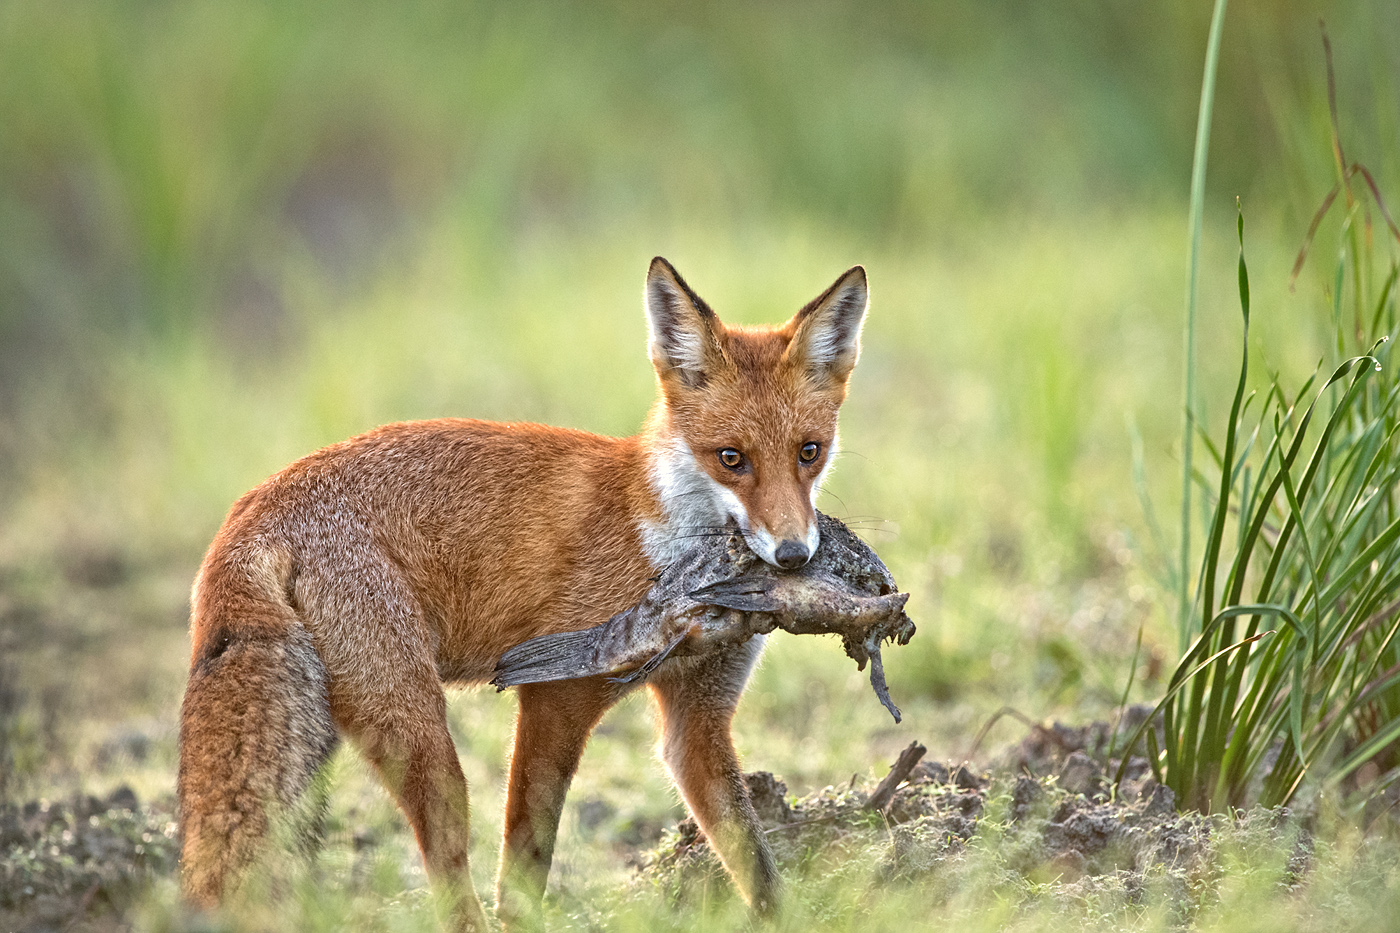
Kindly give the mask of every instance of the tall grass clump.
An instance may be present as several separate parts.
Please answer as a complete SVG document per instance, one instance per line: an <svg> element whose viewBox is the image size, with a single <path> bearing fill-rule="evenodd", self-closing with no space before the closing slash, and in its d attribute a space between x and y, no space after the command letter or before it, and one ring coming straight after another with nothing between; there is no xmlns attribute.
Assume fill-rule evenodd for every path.
<svg viewBox="0 0 1400 933"><path fill-rule="evenodd" d="M1352 352L1323 381L1318 372L1291 395L1275 376L1262 396L1248 391L1249 282L1244 254L1244 218L1239 214L1239 295L1243 321L1242 360L1222 443L1197 430L1210 464L1192 474L1209 515L1199 575L1183 621L1183 638L1197 635L1174 672L1163 700L1163 748L1146 724L1133 739L1146 738L1153 767L1183 805L1210 811L1255 801L1274 806L1291 800L1308 777L1321 786L1347 785L1377 792L1400 778L1400 528L1398 409L1400 386L1389 358L1396 325L1397 258L1377 261L1372 212L1383 218L1382 242L1400 238L1370 171L1345 159L1338 135L1333 93L1333 146L1338 178L1309 230L1300 263L1325 213L1345 193L1338 257L1331 283L1332 314L1340 357Z"/></svg>

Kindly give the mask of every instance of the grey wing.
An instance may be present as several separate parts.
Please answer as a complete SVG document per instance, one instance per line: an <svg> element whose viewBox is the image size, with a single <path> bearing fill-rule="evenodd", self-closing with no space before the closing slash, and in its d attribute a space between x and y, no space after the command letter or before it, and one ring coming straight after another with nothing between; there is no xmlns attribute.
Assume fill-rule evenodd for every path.
<svg viewBox="0 0 1400 933"><path fill-rule="evenodd" d="M495 677L490 682L500 690L523 684L571 679L609 672L599 668L595 649L598 638L596 628L540 636L517 645L504 653L497 664Z"/></svg>

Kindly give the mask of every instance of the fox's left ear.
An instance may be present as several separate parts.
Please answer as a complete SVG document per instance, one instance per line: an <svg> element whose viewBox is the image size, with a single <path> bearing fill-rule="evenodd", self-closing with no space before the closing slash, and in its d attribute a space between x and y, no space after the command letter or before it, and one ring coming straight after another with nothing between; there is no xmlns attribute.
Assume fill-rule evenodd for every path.
<svg viewBox="0 0 1400 933"><path fill-rule="evenodd" d="M858 265L844 272L829 289L798 312L789 324L795 329L783 358L845 383L860 353L860 333L868 304L868 291L865 269Z"/></svg>

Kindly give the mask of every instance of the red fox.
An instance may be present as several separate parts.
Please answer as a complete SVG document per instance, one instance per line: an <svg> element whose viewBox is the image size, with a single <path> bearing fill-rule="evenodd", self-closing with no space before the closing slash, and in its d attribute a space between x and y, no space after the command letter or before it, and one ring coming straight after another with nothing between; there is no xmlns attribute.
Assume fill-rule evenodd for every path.
<svg viewBox="0 0 1400 933"><path fill-rule="evenodd" d="M283 469L236 502L205 556L192 592L192 665L182 709L178 784L184 894L198 905L216 906L253 859L276 816L292 812L343 734L373 763L412 826L431 882L447 896L456 930L485 930L486 920L468 873L468 791L446 723L444 685L484 684L504 651L535 636L590 627L638 601L656 574L694 539L736 520L753 552L779 568L801 567L819 543L814 499L836 452L838 414L859 349L868 296L865 271L856 265L781 327L726 327L662 257L651 262L645 292L650 354L661 392L639 436L619 439L548 426L452 419L392 424L316 452ZM753 910L769 914L778 907L779 875L746 790L730 731L734 709L763 645L761 636L730 652L666 661L646 682L661 710L661 755L688 806ZM537 921L566 792L592 728L628 688L601 677L521 686L497 886L497 914L508 927Z"/></svg>

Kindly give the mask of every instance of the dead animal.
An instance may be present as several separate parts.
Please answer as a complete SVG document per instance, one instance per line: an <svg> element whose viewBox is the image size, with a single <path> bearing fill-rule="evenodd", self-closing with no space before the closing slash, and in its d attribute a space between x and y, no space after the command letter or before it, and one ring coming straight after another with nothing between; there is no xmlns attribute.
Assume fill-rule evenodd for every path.
<svg viewBox="0 0 1400 933"><path fill-rule="evenodd" d="M522 684L608 674L621 683L643 680L668 658L700 654L781 628L795 634L833 634L841 636L844 649L862 671L869 660L872 688L898 723L901 714L889 697L879 648L885 639L906 645L916 628L903 610L909 594L899 592L890 573L874 552L840 521L819 512L820 544L812 558L800 569L784 572L762 561L749 550L737 528L701 539L679 560L663 570L640 603L589 629L536 637L509 650L500 658L493 683L500 689Z"/></svg>

